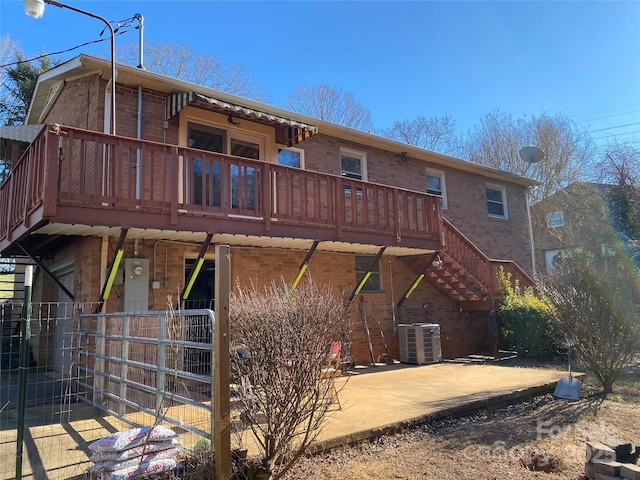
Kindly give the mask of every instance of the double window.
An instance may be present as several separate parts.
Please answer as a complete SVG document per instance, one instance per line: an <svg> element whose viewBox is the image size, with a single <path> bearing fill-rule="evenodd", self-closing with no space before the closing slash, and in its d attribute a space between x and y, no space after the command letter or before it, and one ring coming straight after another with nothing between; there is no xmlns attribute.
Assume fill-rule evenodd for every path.
<svg viewBox="0 0 640 480"><path fill-rule="evenodd" d="M492 185L486 185L486 200L488 215L495 218L508 218L508 214L506 200L506 191L504 187Z"/></svg>
<svg viewBox="0 0 640 480"><path fill-rule="evenodd" d="M231 131L207 125L193 123L189 122L188 127L188 144L191 148L256 160L262 159L265 148L265 140L261 137L243 132ZM222 205L221 192L221 164L219 159L206 159L194 157L191 160L191 177L189 182L191 195L187 202L203 206L214 206L218 207ZM256 206L256 200L259 196L259 170L252 166L240 166L234 164L230 166L231 179L231 207L247 210L254 210Z"/></svg>

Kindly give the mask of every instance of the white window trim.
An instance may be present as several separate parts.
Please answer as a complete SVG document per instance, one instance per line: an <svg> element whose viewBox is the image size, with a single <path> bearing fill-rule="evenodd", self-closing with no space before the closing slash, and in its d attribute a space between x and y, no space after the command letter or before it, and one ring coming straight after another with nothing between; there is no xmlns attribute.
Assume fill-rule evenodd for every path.
<svg viewBox="0 0 640 480"><path fill-rule="evenodd" d="M488 213L489 218L504 219L509 219L507 200L506 189L507 188L501 185L491 184L485 184L485 206L489 200L486 197L486 190L487 188L500 191L502 196L502 202L504 209L504 215L497 215Z"/></svg>
<svg viewBox="0 0 640 480"><path fill-rule="evenodd" d="M354 158L358 158L361 160L362 176L362 181L368 181L366 153L361 151L353 150L341 147L340 150L340 159L339 157L340 174L342 177L342 165L341 161L342 155L349 156Z"/></svg>
<svg viewBox="0 0 640 480"><path fill-rule="evenodd" d="M554 228L564 227L565 223L564 222L564 218L563 211L557 211L549 214L547 218L547 228L551 229ZM554 221L554 217L555 215L559 215L559 221L557 225Z"/></svg>
<svg viewBox="0 0 640 480"><path fill-rule="evenodd" d="M442 209L448 209L447 195L446 184L446 179L445 172L428 168L425 168L425 185L426 183L426 177L427 175L440 177L442 205L441 204Z"/></svg>
<svg viewBox="0 0 640 480"><path fill-rule="evenodd" d="M277 145L276 153L279 149L280 150L290 151L298 153L300 156L300 167L301 171L306 169L305 164L304 150L300 148L294 147L287 147L283 145Z"/></svg>

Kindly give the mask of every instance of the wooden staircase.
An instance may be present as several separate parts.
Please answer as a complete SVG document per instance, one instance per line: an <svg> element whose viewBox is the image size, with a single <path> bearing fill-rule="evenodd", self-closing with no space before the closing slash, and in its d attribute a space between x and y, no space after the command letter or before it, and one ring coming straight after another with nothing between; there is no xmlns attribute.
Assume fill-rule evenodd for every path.
<svg viewBox="0 0 640 480"><path fill-rule="evenodd" d="M534 281L516 264L511 261L490 259L474 244L448 221L443 218L442 233L442 244L436 260L425 271L426 263L431 260L431 256L409 257L406 261L418 272L425 272L425 276L436 288L457 302L463 310L490 310L491 301L500 297L498 276L501 269L507 274L511 274L512 281L517 281L522 288L534 285Z"/></svg>

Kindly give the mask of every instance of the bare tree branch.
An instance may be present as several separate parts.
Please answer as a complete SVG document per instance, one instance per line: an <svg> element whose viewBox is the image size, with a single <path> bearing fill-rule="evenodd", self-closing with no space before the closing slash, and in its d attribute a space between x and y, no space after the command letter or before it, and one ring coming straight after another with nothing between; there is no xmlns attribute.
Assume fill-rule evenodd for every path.
<svg viewBox="0 0 640 480"><path fill-rule="evenodd" d="M412 120L396 121L391 128L380 131L381 135L400 142L449 155L455 155L459 153L461 149L462 141L456 134L456 122L449 116L427 118L423 116L419 116Z"/></svg>
<svg viewBox="0 0 640 480"><path fill-rule="evenodd" d="M368 132L372 130L371 113L355 99L352 93L346 92L325 84L318 84L311 87L296 86L295 90L286 97L284 103L285 107L296 112L329 122L355 129Z"/></svg>
<svg viewBox="0 0 640 480"><path fill-rule="evenodd" d="M146 42L144 56L145 68L151 71L212 88L232 94L264 102L268 100L267 90L257 84L258 83L241 63L226 64L218 55L210 53L197 53L189 46L183 43L171 42ZM133 65L139 65L138 46L136 42L129 42L119 49L118 56L119 61Z"/></svg>

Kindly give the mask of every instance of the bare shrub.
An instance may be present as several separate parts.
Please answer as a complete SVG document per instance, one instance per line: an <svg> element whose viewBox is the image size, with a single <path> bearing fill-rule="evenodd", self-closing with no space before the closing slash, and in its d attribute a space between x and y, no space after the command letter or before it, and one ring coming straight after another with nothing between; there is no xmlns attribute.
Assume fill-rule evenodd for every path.
<svg viewBox="0 0 640 480"><path fill-rule="evenodd" d="M239 287L230 300L230 318L232 335L235 341L242 341L242 346L232 364L232 375L237 383L243 380L246 388L238 388L242 411L241 416L253 435L260 451L259 467L271 478L278 479L290 468L317 436L335 397L331 380L326 378L327 359L331 343L340 340L342 334L349 332L349 324L341 298L328 287L318 287L310 279L293 290L283 282L260 290L254 286L245 290Z"/></svg>
<svg viewBox="0 0 640 480"><path fill-rule="evenodd" d="M620 253L601 256L595 256L585 251L576 250L572 255L559 256L554 262L555 270L541 285L544 292L555 308L554 323L568 338L579 358L600 383L606 393L612 393L613 386L623 369L632 363L635 355L640 349L640 293L636 288L638 272L634 265Z"/></svg>

